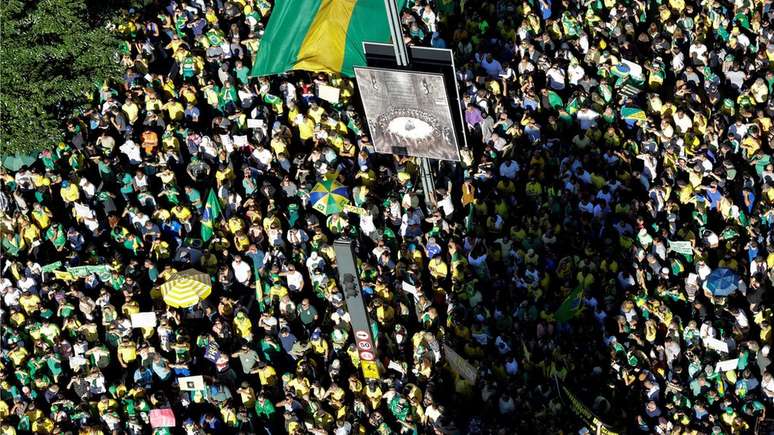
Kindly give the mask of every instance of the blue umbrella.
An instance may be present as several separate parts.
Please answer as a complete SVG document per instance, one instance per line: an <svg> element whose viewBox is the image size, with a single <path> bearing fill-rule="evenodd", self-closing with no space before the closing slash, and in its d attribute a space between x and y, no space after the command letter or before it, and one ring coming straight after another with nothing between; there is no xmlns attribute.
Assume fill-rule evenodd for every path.
<svg viewBox="0 0 774 435"><path fill-rule="evenodd" d="M717 268L710 273L705 282L704 287L715 296L727 296L738 290L738 283L739 279L738 275L728 268Z"/></svg>

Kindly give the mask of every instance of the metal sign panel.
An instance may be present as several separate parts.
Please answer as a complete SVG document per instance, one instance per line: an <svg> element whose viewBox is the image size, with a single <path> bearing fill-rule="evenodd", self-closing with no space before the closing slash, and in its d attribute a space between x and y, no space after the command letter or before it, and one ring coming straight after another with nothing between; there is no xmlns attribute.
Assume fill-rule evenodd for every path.
<svg viewBox="0 0 774 435"><path fill-rule="evenodd" d="M404 69L414 71L439 73L444 75L449 101L454 102L451 109L458 140L462 146L467 147L467 138L465 133L464 110L459 92L459 84L457 80L456 67L452 50L429 47L409 46L410 67L399 67L396 61L392 44L363 42L363 47L368 66L381 68Z"/></svg>
<svg viewBox="0 0 774 435"><path fill-rule="evenodd" d="M355 74L372 139L377 152L445 160L459 161L458 146L443 75L434 73L355 67Z"/></svg>
<svg viewBox="0 0 774 435"><path fill-rule="evenodd" d="M336 262L339 275L339 280L350 317L350 321L354 332L356 348L360 358L361 368L366 379L379 379L377 360L377 351L370 332L370 321L365 307L357 274L357 269L351 241L346 239L339 239L334 241L333 245L336 256Z"/></svg>

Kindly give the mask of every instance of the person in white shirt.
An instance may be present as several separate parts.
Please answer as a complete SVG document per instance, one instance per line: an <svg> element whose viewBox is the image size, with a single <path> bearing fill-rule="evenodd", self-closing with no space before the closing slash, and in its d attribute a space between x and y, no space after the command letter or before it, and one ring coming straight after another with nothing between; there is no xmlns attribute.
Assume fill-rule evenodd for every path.
<svg viewBox="0 0 774 435"><path fill-rule="evenodd" d="M524 57L519 63L517 66L517 71L518 69L519 74L524 75L530 73L535 70L535 66L530 62L528 58Z"/></svg>
<svg viewBox="0 0 774 435"><path fill-rule="evenodd" d="M684 134L692 128L693 124L691 118L685 114L684 110L678 110L673 116L674 121L680 134Z"/></svg>
<svg viewBox="0 0 774 435"><path fill-rule="evenodd" d="M709 338L715 338L715 330L714 328L709 321L705 321L700 328L700 336L702 339Z"/></svg>
<svg viewBox="0 0 774 435"><path fill-rule="evenodd" d="M251 267L247 263L242 260L241 256L236 255L233 260L231 265L234 272L234 276L237 281L244 286L249 286L252 273Z"/></svg>
<svg viewBox="0 0 774 435"><path fill-rule="evenodd" d="M260 164L259 169L266 171L270 166L273 157L271 151L261 146L262 147L258 147L253 151L252 156L256 158Z"/></svg>
<svg viewBox="0 0 774 435"><path fill-rule="evenodd" d="M288 283L288 290L295 292L299 292L303 290L304 285L304 281L303 274L296 270L294 264L288 264L288 270L283 273Z"/></svg>
<svg viewBox="0 0 774 435"><path fill-rule="evenodd" d="M551 89L560 91L565 88L565 74L564 70L556 66L552 66L546 73L548 84Z"/></svg>
<svg viewBox="0 0 774 435"><path fill-rule="evenodd" d="M432 9L430 5L426 5L421 14L421 18L422 20L428 28L431 33L436 32L437 28L437 17L435 13Z"/></svg>
<svg viewBox="0 0 774 435"><path fill-rule="evenodd" d="M141 192L147 190L149 185L149 181L147 175L140 170L137 170L135 175L133 179L134 186L136 190Z"/></svg>
<svg viewBox="0 0 774 435"><path fill-rule="evenodd" d="M577 86L585 75L585 71L581 65L576 62L570 64L568 71L569 79L570 84Z"/></svg>
<svg viewBox="0 0 774 435"><path fill-rule="evenodd" d="M92 183L86 178L82 177L79 181L79 185L81 189L84 193L87 199L92 199L96 192L96 186Z"/></svg>
<svg viewBox="0 0 774 435"><path fill-rule="evenodd" d="M762 379L761 386L764 393L768 398L774 398L774 376L768 372L765 372Z"/></svg>
<svg viewBox="0 0 774 435"><path fill-rule="evenodd" d="M702 66L708 64L707 53L707 46L697 41L696 41L689 47L689 56L692 60L695 66Z"/></svg>
<svg viewBox="0 0 774 435"><path fill-rule="evenodd" d="M19 304L19 299L21 295L21 289L14 287L6 287L5 292L3 296L3 301L7 307L17 307Z"/></svg>
<svg viewBox="0 0 774 435"><path fill-rule="evenodd" d="M349 435L351 432L352 428L352 424L346 421L339 420L337 423L337 426L334 433L336 435Z"/></svg>
<svg viewBox="0 0 774 435"><path fill-rule="evenodd" d="M510 376L514 376L518 373L519 365L516 359L512 356L510 356L505 365L506 371Z"/></svg>
<svg viewBox="0 0 774 435"><path fill-rule="evenodd" d="M142 163L142 159L140 151L140 147L133 141L129 139L124 142L119 148L122 153L126 155L131 165L138 165Z"/></svg>
<svg viewBox="0 0 774 435"><path fill-rule="evenodd" d="M506 393L500 397L498 402L498 406L500 414L503 415L510 414L514 412L516 408L513 399Z"/></svg>
<svg viewBox="0 0 774 435"><path fill-rule="evenodd" d="M672 69L676 74L682 71L684 67L684 55L676 45L672 50L673 56L671 61Z"/></svg>
<svg viewBox="0 0 774 435"><path fill-rule="evenodd" d="M580 125L581 130L587 130L591 128L596 126L596 120L600 115L599 113L591 109L583 107L576 115Z"/></svg>
<svg viewBox="0 0 774 435"><path fill-rule="evenodd" d="M324 266L325 260L321 257L319 255L316 251L312 251L309 257L306 262L307 270L313 270L320 266Z"/></svg>

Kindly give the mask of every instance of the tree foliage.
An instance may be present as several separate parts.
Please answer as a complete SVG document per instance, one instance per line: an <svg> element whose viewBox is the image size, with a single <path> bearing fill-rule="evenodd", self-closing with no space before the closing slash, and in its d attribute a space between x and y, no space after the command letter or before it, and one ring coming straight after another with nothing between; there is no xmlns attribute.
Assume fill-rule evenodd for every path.
<svg viewBox="0 0 774 435"><path fill-rule="evenodd" d="M63 137L63 124L75 111L84 107L102 82L119 76L121 69L117 61L119 42L107 27L104 17L95 16L89 8L89 0L2 0L0 6L0 153L36 151L61 141Z"/></svg>

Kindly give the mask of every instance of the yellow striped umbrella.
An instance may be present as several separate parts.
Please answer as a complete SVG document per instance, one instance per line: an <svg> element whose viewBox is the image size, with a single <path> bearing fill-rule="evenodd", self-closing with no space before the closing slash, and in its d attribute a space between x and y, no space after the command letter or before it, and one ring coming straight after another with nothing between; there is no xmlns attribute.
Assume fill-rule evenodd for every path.
<svg viewBox="0 0 774 435"><path fill-rule="evenodd" d="M187 308L192 306L204 299L212 292L211 277L207 274L194 269L188 269L174 275L166 282L159 287L164 301L170 306L178 308Z"/></svg>

